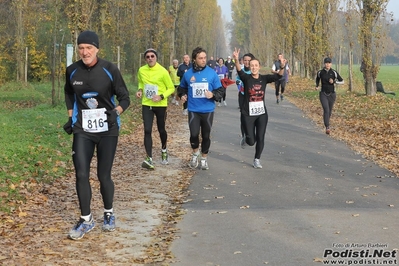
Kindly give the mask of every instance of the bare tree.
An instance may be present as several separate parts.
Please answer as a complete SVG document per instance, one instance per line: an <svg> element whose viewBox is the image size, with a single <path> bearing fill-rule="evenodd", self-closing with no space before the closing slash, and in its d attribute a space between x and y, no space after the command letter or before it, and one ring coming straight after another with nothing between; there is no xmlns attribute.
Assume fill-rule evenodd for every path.
<svg viewBox="0 0 399 266"><path fill-rule="evenodd" d="M377 52L372 53L375 48L376 52L381 38L382 31L379 25L381 16L385 11L388 0L356 0L358 10L361 17L361 21L359 37L359 41L362 46L362 67L361 67L364 79L366 95L370 95L372 96L376 94L376 78L379 71L379 66L381 59L381 55Z"/></svg>

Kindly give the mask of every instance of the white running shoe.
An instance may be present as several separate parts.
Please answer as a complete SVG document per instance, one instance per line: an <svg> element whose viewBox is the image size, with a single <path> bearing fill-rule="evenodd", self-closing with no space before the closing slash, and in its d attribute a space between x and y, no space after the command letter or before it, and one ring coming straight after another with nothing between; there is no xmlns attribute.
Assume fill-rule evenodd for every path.
<svg viewBox="0 0 399 266"><path fill-rule="evenodd" d="M257 169L261 169L262 167L261 162L260 164L260 160L255 158L254 160L253 167Z"/></svg>
<svg viewBox="0 0 399 266"><path fill-rule="evenodd" d="M183 110L183 115L188 115L188 110L186 109Z"/></svg>
<svg viewBox="0 0 399 266"><path fill-rule="evenodd" d="M209 168L208 164L207 163L207 159L202 158L201 161L201 169L204 170L208 170Z"/></svg>
<svg viewBox="0 0 399 266"><path fill-rule="evenodd" d="M228 106L227 105L226 101L223 101L224 106Z"/></svg>
<svg viewBox="0 0 399 266"><path fill-rule="evenodd" d="M193 169L197 168L199 163L199 151L198 153L194 153L193 152L192 157L190 161L189 166Z"/></svg>

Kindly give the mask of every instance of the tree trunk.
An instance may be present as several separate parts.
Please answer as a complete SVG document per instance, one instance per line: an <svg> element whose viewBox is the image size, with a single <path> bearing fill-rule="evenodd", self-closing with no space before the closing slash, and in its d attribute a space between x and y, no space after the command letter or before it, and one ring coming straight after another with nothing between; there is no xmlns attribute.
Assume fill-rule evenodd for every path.
<svg viewBox="0 0 399 266"><path fill-rule="evenodd" d="M351 50L350 50L348 55L349 61L348 71L349 73L348 89L351 93L353 90L353 55Z"/></svg>
<svg viewBox="0 0 399 266"><path fill-rule="evenodd" d="M23 47L25 47L24 40L24 22L23 15L24 5L24 1L16 1L14 6L15 10L16 18L17 33L16 40L16 53L15 51L16 60L15 60L17 65L16 67L17 71L16 75L16 80L21 81L23 81L24 77L24 72Z"/></svg>

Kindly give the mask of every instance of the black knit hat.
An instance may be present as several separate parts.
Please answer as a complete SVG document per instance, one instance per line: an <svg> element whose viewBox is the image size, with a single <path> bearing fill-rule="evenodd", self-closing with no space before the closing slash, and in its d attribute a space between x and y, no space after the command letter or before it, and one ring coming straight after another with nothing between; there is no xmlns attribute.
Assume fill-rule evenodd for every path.
<svg viewBox="0 0 399 266"><path fill-rule="evenodd" d="M324 63L331 63L332 62L331 58L327 57L324 59Z"/></svg>
<svg viewBox="0 0 399 266"><path fill-rule="evenodd" d="M148 48L144 53L144 57L146 57L146 55L149 51L150 52L154 53L157 58L158 58L157 51L156 50L152 48Z"/></svg>
<svg viewBox="0 0 399 266"><path fill-rule="evenodd" d="M77 40L77 44L88 44L93 45L98 48L99 48L99 40L98 36L95 32L91 31L84 31L78 36Z"/></svg>

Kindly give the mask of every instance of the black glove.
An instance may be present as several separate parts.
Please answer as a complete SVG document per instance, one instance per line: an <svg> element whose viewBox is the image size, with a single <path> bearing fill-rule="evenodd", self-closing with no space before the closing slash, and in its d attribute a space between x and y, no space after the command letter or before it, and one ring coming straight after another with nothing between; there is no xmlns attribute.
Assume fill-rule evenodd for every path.
<svg viewBox="0 0 399 266"><path fill-rule="evenodd" d="M236 85L240 85L241 81L240 83L240 80L236 80Z"/></svg>
<svg viewBox="0 0 399 266"><path fill-rule="evenodd" d="M63 127L63 128L67 134L70 134L68 135L72 134L73 130L72 129L72 117L69 117L68 121Z"/></svg>
<svg viewBox="0 0 399 266"><path fill-rule="evenodd" d="M109 110L104 113L107 115L107 120L104 122L107 122L109 126L111 126L115 124L116 124L118 115L116 111L114 110Z"/></svg>

